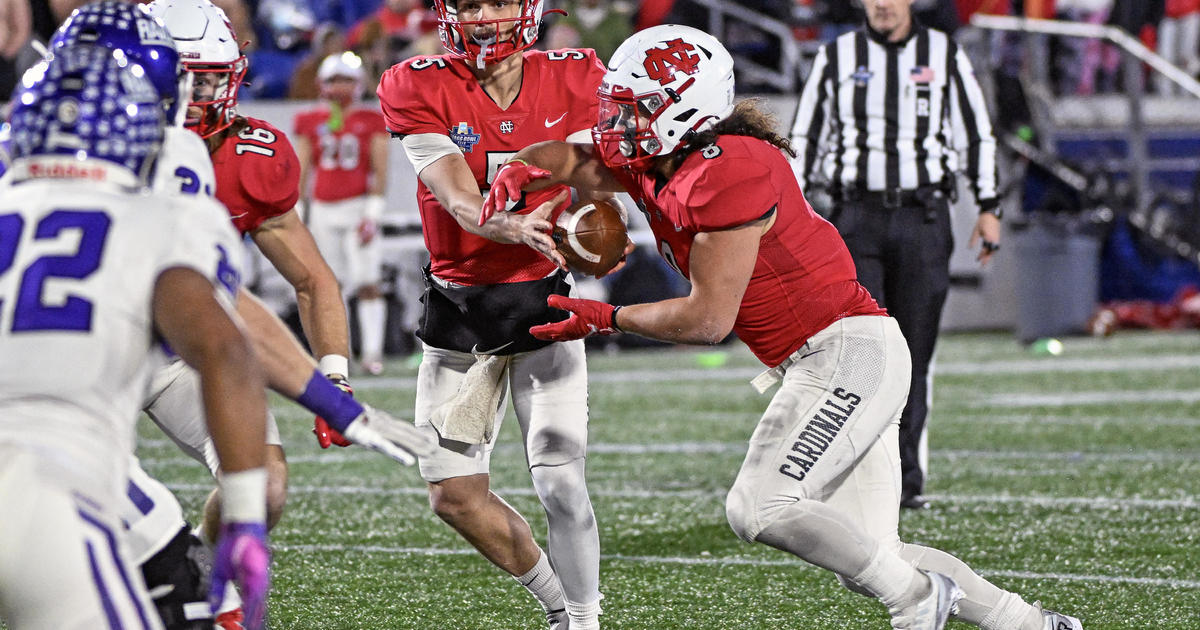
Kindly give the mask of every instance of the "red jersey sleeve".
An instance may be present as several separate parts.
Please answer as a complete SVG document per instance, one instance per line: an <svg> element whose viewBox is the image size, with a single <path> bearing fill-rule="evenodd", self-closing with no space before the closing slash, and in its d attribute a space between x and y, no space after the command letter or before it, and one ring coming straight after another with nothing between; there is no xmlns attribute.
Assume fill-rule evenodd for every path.
<svg viewBox="0 0 1200 630"><path fill-rule="evenodd" d="M229 210L235 226L243 233L255 230L266 220L286 213L294 208L299 198L299 160L291 143L281 130L262 120L247 118L248 126L237 134L226 139L214 157L214 162L218 183L217 197Z"/></svg>
<svg viewBox="0 0 1200 630"><path fill-rule="evenodd" d="M403 135L426 133L446 134L449 126L435 110L432 105L439 102L439 98L430 96L428 92L438 89L437 73L452 72L450 65L444 58L423 56L407 60L391 67L382 75L377 93L388 133Z"/></svg>
<svg viewBox="0 0 1200 630"><path fill-rule="evenodd" d="M756 157L745 142L737 138L721 138L717 144L698 151L688 158L689 161L700 160L699 166L689 173L690 184L681 189L689 191L684 202L688 210L685 227L697 232L714 231L735 227L761 218L779 203L781 192L777 190L767 161Z"/></svg>
<svg viewBox="0 0 1200 630"><path fill-rule="evenodd" d="M584 53L584 58L573 64L571 79L566 80L581 85L581 88L573 91L582 101L570 109L568 114L569 122L568 131L572 133L583 130L590 130L596 125L598 118L598 106L599 102L597 94L606 71L605 65L596 55L595 51L591 49L580 49L576 51L562 51Z"/></svg>
<svg viewBox="0 0 1200 630"><path fill-rule="evenodd" d="M297 114L293 121L293 131L296 136L312 138L316 136L316 130L322 119L321 113L317 111L306 111Z"/></svg>

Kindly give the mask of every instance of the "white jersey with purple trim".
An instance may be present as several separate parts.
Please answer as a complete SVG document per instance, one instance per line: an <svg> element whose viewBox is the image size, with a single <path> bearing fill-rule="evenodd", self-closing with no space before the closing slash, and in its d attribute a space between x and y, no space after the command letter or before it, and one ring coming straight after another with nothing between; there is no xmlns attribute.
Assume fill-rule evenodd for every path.
<svg viewBox="0 0 1200 630"><path fill-rule="evenodd" d="M0 441L56 454L72 478L123 485L128 455L133 450L133 429L154 365L157 342L153 330L151 304L156 280L166 269L190 267L228 288L237 287L242 253L239 239L227 221L213 221L215 201L204 197L184 198L124 191L109 184L83 180L34 179L17 182L8 177L0 193L0 357ZM97 494L105 497L112 488L97 488Z"/></svg>
<svg viewBox="0 0 1200 630"><path fill-rule="evenodd" d="M195 195L214 197L216 190L216 181L211 159L204 141L195 133L179 127L167 127L161 152L157 161L152 188L156 193L162 193L188 196ZM222 217L228 217L223 209Z"/></svg>

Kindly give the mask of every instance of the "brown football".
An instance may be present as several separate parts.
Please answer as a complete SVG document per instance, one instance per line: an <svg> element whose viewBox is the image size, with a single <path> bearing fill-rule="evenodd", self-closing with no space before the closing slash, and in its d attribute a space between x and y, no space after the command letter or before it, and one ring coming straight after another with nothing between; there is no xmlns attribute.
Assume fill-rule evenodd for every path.
<svg viewBox="0 0 1200 630"><path fill-rule="evenodd" d="M573 270L594 276L602 275L617 265L624 253L628 238L626 228L616 207L608 200L582 200L565 209L556 221L552 236L559 251Z"/></svg>

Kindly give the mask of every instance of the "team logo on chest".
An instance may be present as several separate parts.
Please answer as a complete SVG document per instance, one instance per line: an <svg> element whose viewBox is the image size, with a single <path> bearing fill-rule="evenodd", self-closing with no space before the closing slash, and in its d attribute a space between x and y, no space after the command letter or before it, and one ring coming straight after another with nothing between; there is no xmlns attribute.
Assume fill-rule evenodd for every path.
<svg viewBox="0 0 1200 630"><path fill-rule="evenodd" d="M473 146L479 142L481 137L467 122L460 122L455 127L451 127L448 131L451 139L459 148L465 152L472 152Z"/></svg>
<svg viewBox="0 0 1200 630"><path fill-rule="evenodd" d="M502 134L510 134L514 132L515 126L512 120L502 121L499 125L499 129Z"/></svg>

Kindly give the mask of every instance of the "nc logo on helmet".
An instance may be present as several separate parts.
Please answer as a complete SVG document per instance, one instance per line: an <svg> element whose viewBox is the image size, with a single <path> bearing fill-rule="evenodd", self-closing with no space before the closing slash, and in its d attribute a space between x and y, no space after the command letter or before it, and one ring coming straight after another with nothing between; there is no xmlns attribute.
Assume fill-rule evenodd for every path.
<svg viewBox="0 0 1200 630"><path fill-rule="evenodd" d="M698 70L698 65L701 59L698 55L692 54L696 47L680 38L666 42L666 48L652 48L645 51L646 57L643 64L649 79L657 81L664 86L674 81L676 70L689 75L695 74Z"/></svg>

